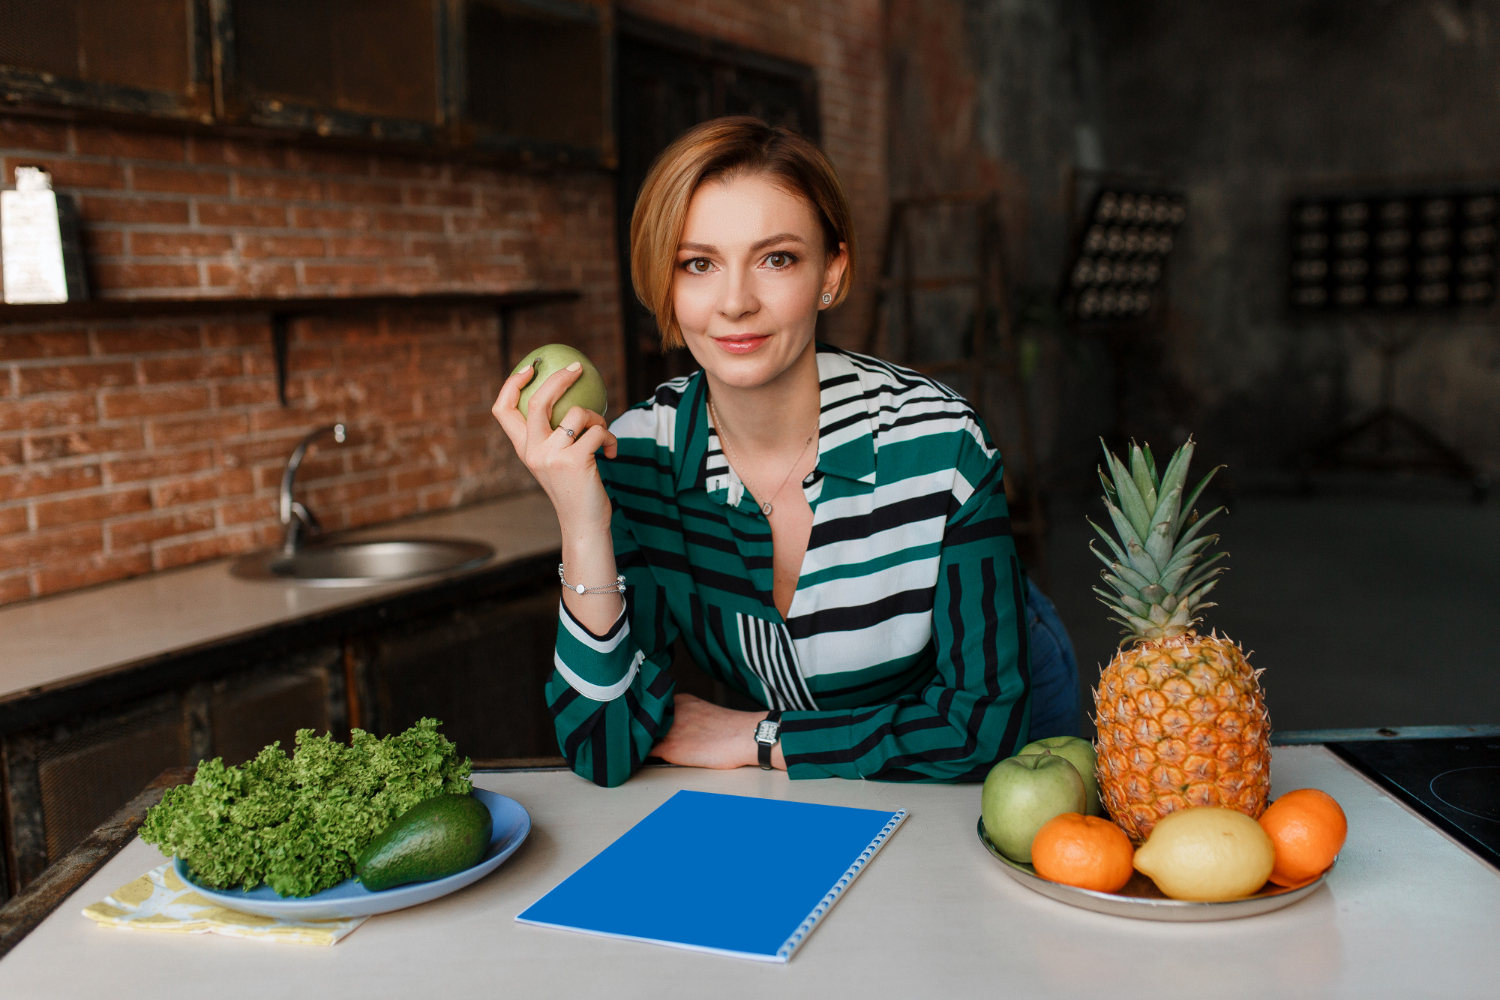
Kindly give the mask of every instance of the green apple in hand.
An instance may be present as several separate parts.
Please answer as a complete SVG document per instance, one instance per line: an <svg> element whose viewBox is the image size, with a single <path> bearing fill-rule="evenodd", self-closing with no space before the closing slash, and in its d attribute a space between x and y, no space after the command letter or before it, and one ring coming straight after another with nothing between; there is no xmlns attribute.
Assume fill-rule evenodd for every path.
<svg viewBox="0 0 1500 1000"><path fill-rule="evenodd" d="M1053 818L1067 812L1083 813L1086 801L1085 787L1077 769L1065 758L1044 752L1007 758L994 766L984 782L981 801L982 818L988 838L1007 858L1030 864L1032 841L1040 827Z"/></svg>
<svg viewBox="0 0 1500 1000"><path fill-rule="evenodd" d="M604 416L606 412L607 402L604 380L597 369L584 354L565 344L547 344L532 351L513 369L513 375L534 364L533 376L521 392L517 406L524 417L529 415L528 405L533 393L552 374L576 362L582 363L582 374L552 406L550 426L555 430L573 407L580 406Z"/></svg>
<svg viewBox="0 0 1500 1000"><path fill-rule="evenodd" d="M1086 791L1086 815L1101 816L1102 811L1096 775L1097 756L1093 746L1088 740L1072 736L1057 736L1032 742L1019 751L1019 755L1036 754L1046 751L1069 761L1078 771L1083 780Z"/></svg>

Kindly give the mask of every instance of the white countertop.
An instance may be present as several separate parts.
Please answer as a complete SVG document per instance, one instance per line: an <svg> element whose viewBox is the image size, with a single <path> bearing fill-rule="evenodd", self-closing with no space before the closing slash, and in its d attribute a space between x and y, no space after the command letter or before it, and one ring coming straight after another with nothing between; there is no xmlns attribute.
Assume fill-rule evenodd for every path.
<svg viewBox="0 0 1500 1000"><path fill-rule="evenodd" d="M979 787L828 780L790 782L781 772L648 768L617 789L601 789L565 771L479 775L477 784L513 796L531 811L535 825L527 844L493 875L445 900L374 918L331 949L96 927L78 911L162 861L158 851L135 840L0 963L0 996L43 1000L84 997L201 998L569 997L860 998L900 997L1071 998L1275 998L1493 997L1500 979L1495 915L1500 914L1500 876L1320 747L1280 747L1274 751L1275 795L1297 787L1320 787L1338 798L1350 818L1349 840L1327 886L1287 909L1241 920L1192 924L1156 923L1095 914L1042 897L1010 879L976 840ZM787 965L775 965L517 924L514 917L680 788L860 806L910 809L909 818ZM725 831L725 864L755 845L753 832ZM711 873L665 872L662 877L698 878L712 892Z"/></svg>
<svg viewBox="0 0 1500 1000"><path fill-rule="evenodd" d="M226 559L0 608L0 699L101 673L153 655L219 641L312 614L428 586L439 576L368 587L332 588L296 586L276 581L243 580L232 576ZM454 537L487 542L497 550L492 564L536 555L560 547L560 535L553 507L542 492L532 492L446 513L415 518L354 533L348 537Z"/></svg>

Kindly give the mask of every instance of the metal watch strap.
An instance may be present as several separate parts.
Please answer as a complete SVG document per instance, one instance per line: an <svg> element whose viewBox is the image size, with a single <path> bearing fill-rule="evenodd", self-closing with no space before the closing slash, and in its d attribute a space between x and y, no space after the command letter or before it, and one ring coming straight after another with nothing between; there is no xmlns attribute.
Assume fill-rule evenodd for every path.
<svg viewBox="0 0 1500 1000"><path fill-rule="evenodd" d="M768 770L772 769L771 755L772 749L779 738L779 721L782 714L782 710L771 710L766 717L757 727L755 737L757 744L759 767ZM767 741L763 741L760 734L761 729L767 723L771 723L777 727L774 735Z"/></svg>

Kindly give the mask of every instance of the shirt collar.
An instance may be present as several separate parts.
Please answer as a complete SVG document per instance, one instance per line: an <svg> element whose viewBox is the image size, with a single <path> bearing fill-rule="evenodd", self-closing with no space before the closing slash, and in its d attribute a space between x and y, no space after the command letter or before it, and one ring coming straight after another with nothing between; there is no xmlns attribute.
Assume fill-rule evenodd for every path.
<svg viewBox="0 0 1500 1000"><path fill-rule="evenodd" d="M820 389L818 457L815 474L836 476L874 488L875 478L874 394L867 392L862 371L845 352L820 342L816 347ZM721 444L708 419L706 379L701 370L689 378L677 408L673 454L677 491L704 488L716 502L755 511L741 481L724 457Z"/></svg>

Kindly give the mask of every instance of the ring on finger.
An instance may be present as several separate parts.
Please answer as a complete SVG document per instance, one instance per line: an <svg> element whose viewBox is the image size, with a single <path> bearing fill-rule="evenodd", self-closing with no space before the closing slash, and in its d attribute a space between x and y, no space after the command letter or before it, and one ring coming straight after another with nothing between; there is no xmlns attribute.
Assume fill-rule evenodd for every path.
<svg viewBox="0 0 1500 1000"><path fill-rule="evenodd" d="M584 412L575 407L569 411L564 420L560 422L557 430L567 435L569 439L569 444L573 443L586 428L587 419Z"/></svg>

